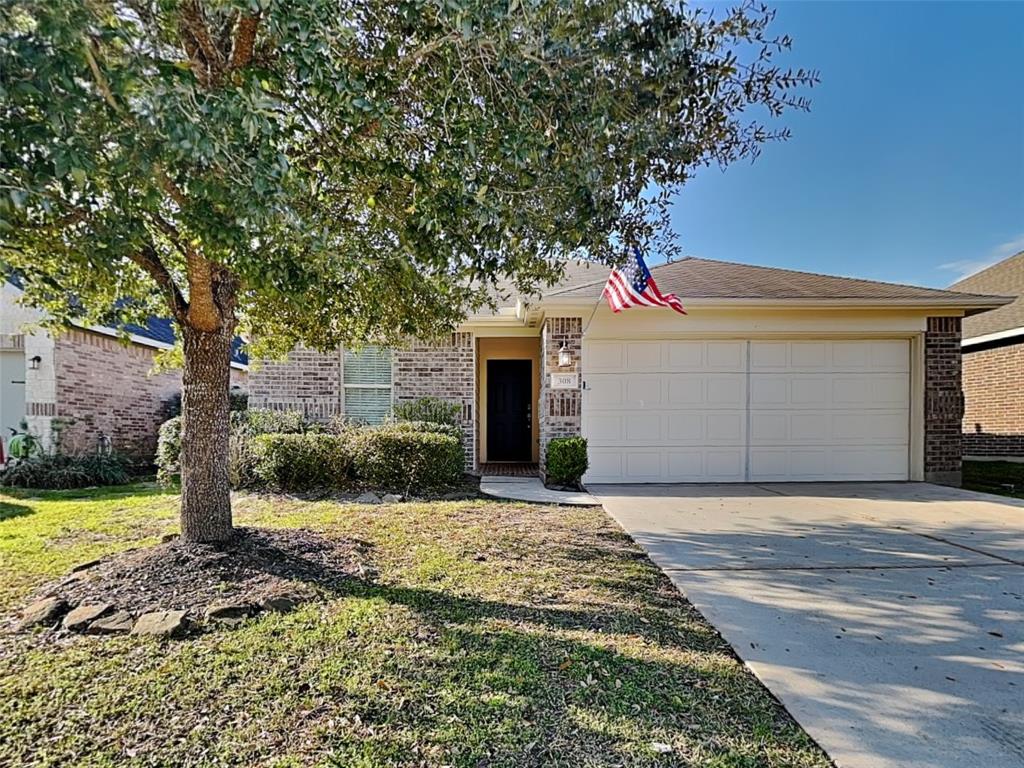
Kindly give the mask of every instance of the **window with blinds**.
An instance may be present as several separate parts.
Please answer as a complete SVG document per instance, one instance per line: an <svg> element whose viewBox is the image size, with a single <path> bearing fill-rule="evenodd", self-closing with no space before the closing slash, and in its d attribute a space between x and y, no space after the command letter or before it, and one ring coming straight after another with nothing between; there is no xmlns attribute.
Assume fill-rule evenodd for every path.
<svg viewBox="0 0 1024 768"><path fill-rule="evenodd" d="M344 407L346 418L369 424L379 424L390 414L392 402L392 367L390 350L373 347L365 347L359 350L345 350L343 363Z"/></svg>

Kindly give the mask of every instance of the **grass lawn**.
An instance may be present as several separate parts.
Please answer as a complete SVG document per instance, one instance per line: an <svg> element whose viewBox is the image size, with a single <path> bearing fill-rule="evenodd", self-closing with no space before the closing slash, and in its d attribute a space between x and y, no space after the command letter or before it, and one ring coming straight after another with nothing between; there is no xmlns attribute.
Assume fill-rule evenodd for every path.
<svg viewBox="0 0 1024 768"><path fill-rule="evenodd" d="M1018 462L996 461L975 461L965 460L962 467L963 475L963 488L1019 498L1024 498L1024 463Z"/></svg>
<svg viewBox="0 0 1024 768"><path fill-rule="evenodd" d="M704 766L718 768L831 765L824 755L776 703L710 627L601 510L480 501L367 506L240 495L234 505L241 525L302 527L367 543L374 581L354 581L326 603L310 604L288 615L265 615L238 628L179 640L76 637L56 642L25 635L0 637L0 765L134 766L531 766ZM77 563L117 550L152 543L176 528L176 497L144 485L109 491L0 494L0 612L13 612L31 590Z"/></svg>

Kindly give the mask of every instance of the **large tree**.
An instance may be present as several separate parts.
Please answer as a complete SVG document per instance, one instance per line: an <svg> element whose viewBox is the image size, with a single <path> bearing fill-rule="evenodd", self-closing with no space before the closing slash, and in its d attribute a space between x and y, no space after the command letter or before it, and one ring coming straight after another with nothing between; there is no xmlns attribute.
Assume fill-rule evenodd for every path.
<svg viewBox="0 0 1024 768"><path fill-rule="evenodd" d="M349 342L387 343L452 327L502 279L525 291L554 278L569 257L614 262L633 245L673 253L667 204L695 168L755 155L765 142L786 134L759 121L806 105L797 90L813 81L812 73L777 68L772 57L790 42L769 32L770 10L749 4L712 15L677 2L601 0L0 0L0 244L3 260L21 272L28 298L60 321L75 315L123 323L153 312L173 315L184 347L181 532L190 540L223 541L233 531L227 474L229 345L241 324L281 350L301 341L322 348Z"/></svg>

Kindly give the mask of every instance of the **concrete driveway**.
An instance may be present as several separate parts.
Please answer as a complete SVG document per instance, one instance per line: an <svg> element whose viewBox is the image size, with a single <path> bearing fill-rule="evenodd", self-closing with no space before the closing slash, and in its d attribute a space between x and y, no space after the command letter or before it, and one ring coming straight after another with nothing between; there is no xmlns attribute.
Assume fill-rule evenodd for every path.
<svg viewBox="0 0 1024 768"><path fill-rule="evenodd" d="M763 682L842 768L1005 768L1024 765L1024 502L918 483L730 485L593 486L589 489L716 627Z"/></svg>

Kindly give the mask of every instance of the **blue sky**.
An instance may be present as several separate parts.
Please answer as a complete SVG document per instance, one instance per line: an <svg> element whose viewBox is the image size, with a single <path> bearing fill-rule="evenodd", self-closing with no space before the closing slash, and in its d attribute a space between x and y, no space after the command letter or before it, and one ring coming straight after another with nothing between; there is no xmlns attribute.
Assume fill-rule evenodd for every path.
<svg viewBox="0 0 1024 768"><path fill-rule="evenodd" d="M791 35L795 42L784 63L820 70L821 83L808 93L813 101L810 113L791 113L782 119L794 134L788 142L768 145L756 162L701 170L676 198L672 222L687 255L942 287L963 275L1024 249L1024 3L836 2L778 2L774 31Z"/></svg>

